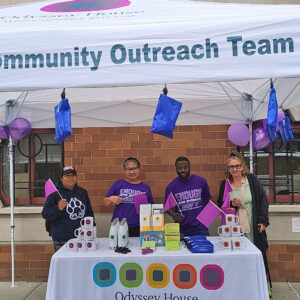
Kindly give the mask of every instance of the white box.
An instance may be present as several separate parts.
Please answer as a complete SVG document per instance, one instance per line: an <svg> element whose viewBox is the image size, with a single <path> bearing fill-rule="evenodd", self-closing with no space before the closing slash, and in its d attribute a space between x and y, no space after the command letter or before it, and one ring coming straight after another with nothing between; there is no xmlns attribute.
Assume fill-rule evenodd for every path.
<svg viewBox="0 0 300 300"><path fill-rule="evenodd" d="M150 204L141 204L140 207L140 215L151 215L151 214L152 205Z"/></svg>
<svg viewBox="0 0 300 300"><path fill-rule="evenodd" d="M164 229L164 215L162 214L153 214L152 217L152 221L153 231L163 231Z"/></svg>
<svg viewBox="0 0 300 300"><path fill-rule="evenodd" d="M164 205L162 204L152 204L152 215L160 213L161 214L163 214L164 213L163 208L164 210Z"/></svg>
<svg viewBox="0 0 300 300"><path fill-rule="evenodd" d="M140 205L140 231L150 231L151 229L151 204L142 204L144 205Z"/></svg>

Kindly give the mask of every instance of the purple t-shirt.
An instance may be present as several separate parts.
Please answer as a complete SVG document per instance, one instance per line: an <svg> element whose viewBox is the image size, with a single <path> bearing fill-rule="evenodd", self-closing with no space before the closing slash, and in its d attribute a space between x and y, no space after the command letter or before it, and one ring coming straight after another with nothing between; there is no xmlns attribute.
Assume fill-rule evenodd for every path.
<svg viewBox="0 0 300 300"><path fill-rule="evenodd" d="M124 199L123 202L115 206L112 219L119 218L120 222L122 218L126 218L129 227L139 226L139 215L137 214L132 196L146 192L147 198L149 203L154 203L153 199L152 194L150 187L146 184L142 182L135 184L130 183L123 179L114 182L114 183L109 190L106 195L107 198L113 195L121 197Z"/></svg>
<svg viewBox="0 0 300 300"><path fill-rule="evenodd" d="M200 222L196 218L211 198L209 188L206 180L198 175L192 175L187 181L183 181L178 177L173 180L166 188L165 197L165 202L170 192L172 192L181 211L184 216L185 216L183 220L180 224L180 232L186 235L191 235L198 231L208 231L206 227ZM179 213L177 205L175 206L175 211Z"/></svg>

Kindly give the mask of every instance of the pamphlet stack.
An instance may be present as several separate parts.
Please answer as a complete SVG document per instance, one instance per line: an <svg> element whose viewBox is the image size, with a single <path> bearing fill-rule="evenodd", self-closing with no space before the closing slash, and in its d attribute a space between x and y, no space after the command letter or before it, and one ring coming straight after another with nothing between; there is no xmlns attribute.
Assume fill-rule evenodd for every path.
<svg viewBox="0 0 300 300"><path fill-rule="evenodd" d="M165 226L165 249L168 251L179 251L180 249L180 232L179 223L166 223Z"/></svg>

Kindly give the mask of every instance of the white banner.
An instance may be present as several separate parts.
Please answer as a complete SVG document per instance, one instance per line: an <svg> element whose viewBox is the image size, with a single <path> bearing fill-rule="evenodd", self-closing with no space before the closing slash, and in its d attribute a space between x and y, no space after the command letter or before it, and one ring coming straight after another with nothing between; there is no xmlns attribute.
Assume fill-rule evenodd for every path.
<svg viewBox="0 0 300 300"><path fill-rule="evenodd" d="M214 245L214 253L191 253L181 244L181 251L167 251L162 247L157 247L153 254L142 255L138 238L131 238L129 245L131 252L126 254L120 254L108 249L108 239L98 239L98 245L96 251L88 252L69 252L65 246L52 256L48 280L46 300L71 299L142 300L211 300L215 299L250 300L268 300L268 291L262 253L246 238L242 249L233 251L220 249L218 237L208 237Z"/></svg>
<svg viewBox="0 0 300 300"><path fill-rule="evenodd" d="M167 0L157 1L143 0L93 1L88 6L86 1L54 2L43 2L1 9L0 26L1 47L0 52L0 90L12 90L70 87L122 86L170 83L201 82L278 77L296 77L300 75L300 28L299 23L300 6L222 4Z"/></svg>

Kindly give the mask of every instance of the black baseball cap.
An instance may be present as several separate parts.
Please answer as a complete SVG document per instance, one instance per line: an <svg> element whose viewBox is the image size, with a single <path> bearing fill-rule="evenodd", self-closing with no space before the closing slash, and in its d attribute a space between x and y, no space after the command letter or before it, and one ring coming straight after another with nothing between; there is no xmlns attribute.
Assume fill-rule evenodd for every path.
<svg viewBox="0 0 300 300"><path fill-rule="evenodd" d="M65 166L62 170L62 176L67 174L72 173L75 175L77 175L76 169L72 166Z"/></svg>

